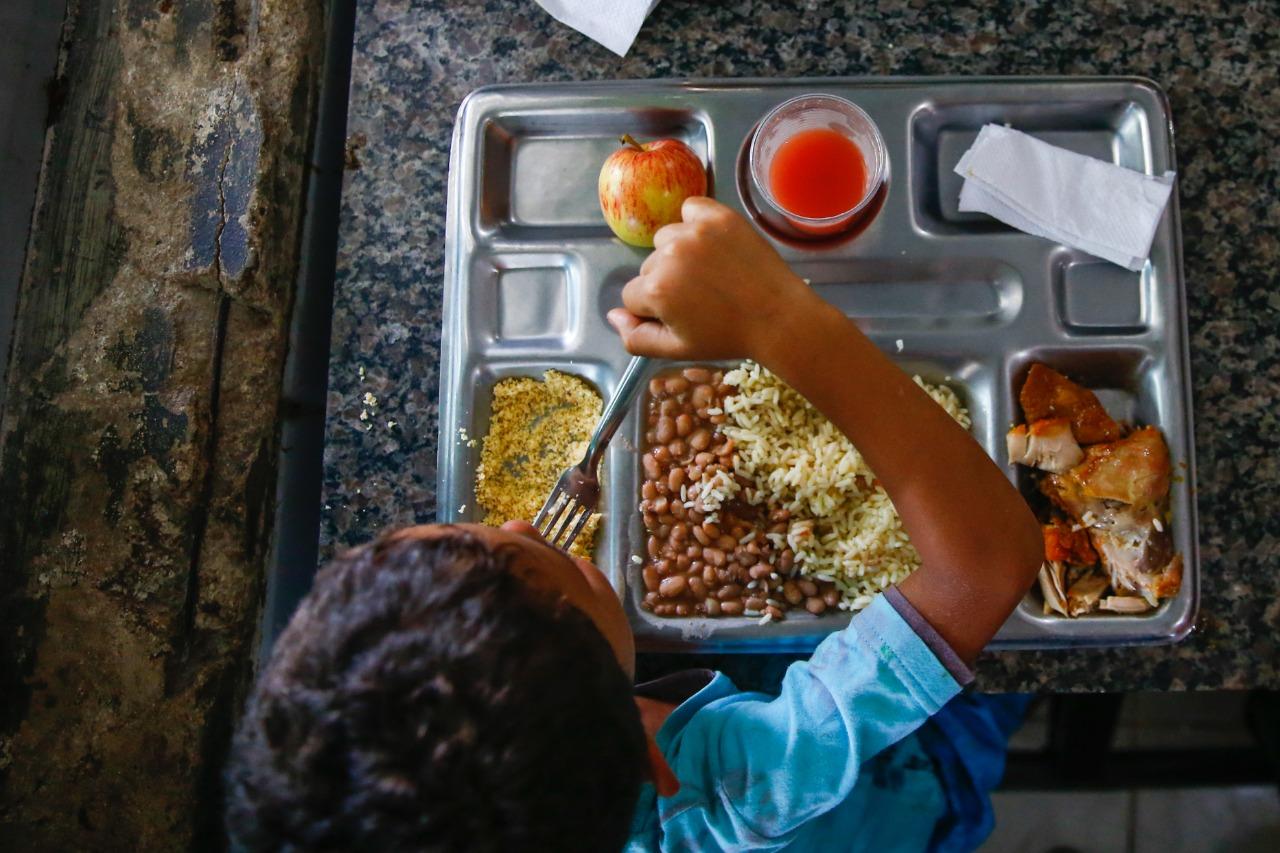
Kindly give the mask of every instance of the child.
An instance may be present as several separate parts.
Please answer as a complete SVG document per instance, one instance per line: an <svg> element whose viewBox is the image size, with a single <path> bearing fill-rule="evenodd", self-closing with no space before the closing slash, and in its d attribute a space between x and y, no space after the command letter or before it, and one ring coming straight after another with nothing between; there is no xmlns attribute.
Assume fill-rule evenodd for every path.
<svg viewBox="0 0 1280 853"><path fill-rule="evenodd" d="M632 353L700 361L753 357L796 388L853 440L890 495L922 558L922 567L787 671L778 697L739 692L725 676L693 670L633 688L634 643L616 594L596 567L547 546L529 524L426 526L404 529L340 557L318 574L314 588L276 644L237 733L230 770L229 830L247 849L444 850L874 850L973 849L991 829L988 790L999 780L1007 737L1020 715L1018 704L960 696L972 663L1032 583L1043 556L1039 528L1024 502L978 445L840 313L818 298L743 218L710 199L694 198L684 204L683 222L665 227L610 320Z"/></svg>

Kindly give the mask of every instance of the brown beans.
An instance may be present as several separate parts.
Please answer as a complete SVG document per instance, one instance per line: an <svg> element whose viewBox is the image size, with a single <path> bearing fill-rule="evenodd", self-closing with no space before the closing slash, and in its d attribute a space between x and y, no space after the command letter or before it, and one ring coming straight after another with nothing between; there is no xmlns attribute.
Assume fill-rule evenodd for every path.
<svg viewBox="0 0 1280 853"><path fill-rule="evenodd" d="M642 577L646 590L652 592L657 590L659 586L660 580L655 567L651 565L646 565L642 571Z"/></svg>
<svg viewBox="0 0 1280 853"><path fill-rule="evenodd" d="M726 584L716 591L716 597L722 601L739 598L743 592L743 587L738 584L731 583Z"/></svg>
<svg viewBox="0 0 1280 853"><path fill-rule="evenodd" d="M660 466L652 453L648 453L643 456L642 463L646 478L650 480L657 480L661 473Z"/></svg>
<svg viewBox="0 0 1280 853"><path fill-rule="evenodd" d="M677 597L685 592L687 585L687 579L682 575L673 575L663 579L660 583L659 588L659 594L666 598L672 598Z"/></svg>
<svg viewBox="0 0 1280 853"><path fill-rule="evenodd" d="M745 504L726 504L712 522L699 504L704 479L729 473L743 489L754 487L752 481L733 470L735 443L716 429L726 416L709 414L723 407L723 398L735 389L723 382L723 372L703 367L690 367L654 378L649 382L650 399L644 412L647 448L641 459L643 474L638 505L648 534L645 545L650 559L640 567L644 608L660 616L739 616L746 612L784 620L788 609L803 606L812 612L825 612L839 603L839 592L830 584L818 584L802 578L780 578L778 572L791 575L796 565L795 552L788 548L777 549L762 535L770 529L785 535L791 515L779 508L758 510Z"/></svg>

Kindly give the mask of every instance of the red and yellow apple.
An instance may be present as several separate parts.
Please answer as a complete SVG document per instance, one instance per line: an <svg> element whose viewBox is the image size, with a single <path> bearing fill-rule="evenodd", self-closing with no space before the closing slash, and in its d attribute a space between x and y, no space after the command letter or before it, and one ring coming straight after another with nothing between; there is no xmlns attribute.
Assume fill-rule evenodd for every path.
<svg viewBox="0 0 1280 853"><path fill-rule="evenodd" d="M706 195L707 177L702 162L689 146L677 139L663 139L641 144L629 135L620 137L623 146L608 157L601 168L598 183L599 200L606 220L613 232L624 242L637 247L652 247L654 233L664 225L681 220L681 205L687 197Z"/></svg>

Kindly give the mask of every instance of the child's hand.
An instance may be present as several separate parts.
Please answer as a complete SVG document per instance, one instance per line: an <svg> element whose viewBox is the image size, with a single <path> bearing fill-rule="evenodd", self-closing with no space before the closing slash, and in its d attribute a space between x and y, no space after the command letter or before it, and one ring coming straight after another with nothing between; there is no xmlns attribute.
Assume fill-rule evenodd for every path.
<svg viewBox="0 0 1280 853"><path fill-rule="evenodd" d="M770 342L780 343L797 324L791 321L825 306L766 241L739 213L709 198L691 197L682 204L682 221L662 227L654 236L655 249L642 264L639 274L623 288L623 308L612 309L607 316L632 354L666 358L719 360L749 357L762 360L762 349Z"/></svg>

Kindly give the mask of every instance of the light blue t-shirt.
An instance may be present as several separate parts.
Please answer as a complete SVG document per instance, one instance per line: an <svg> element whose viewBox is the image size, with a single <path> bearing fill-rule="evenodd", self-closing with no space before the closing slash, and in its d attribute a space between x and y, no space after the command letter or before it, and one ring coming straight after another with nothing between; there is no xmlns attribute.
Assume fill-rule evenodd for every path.
<svg viewBox="0 0 1280 853"><path fill-rule="evenodd" d="M841 850L918 851L926 849L936 824L947 808L938 775L913 732L962 690L958 681L883 595L854 617L847 628L824 639L810 659L789 666L777 697L740 691L722 673L672 712L655 738L681 785L675 797L658 798L652 785L643 786L627 851Z"/></svg>

